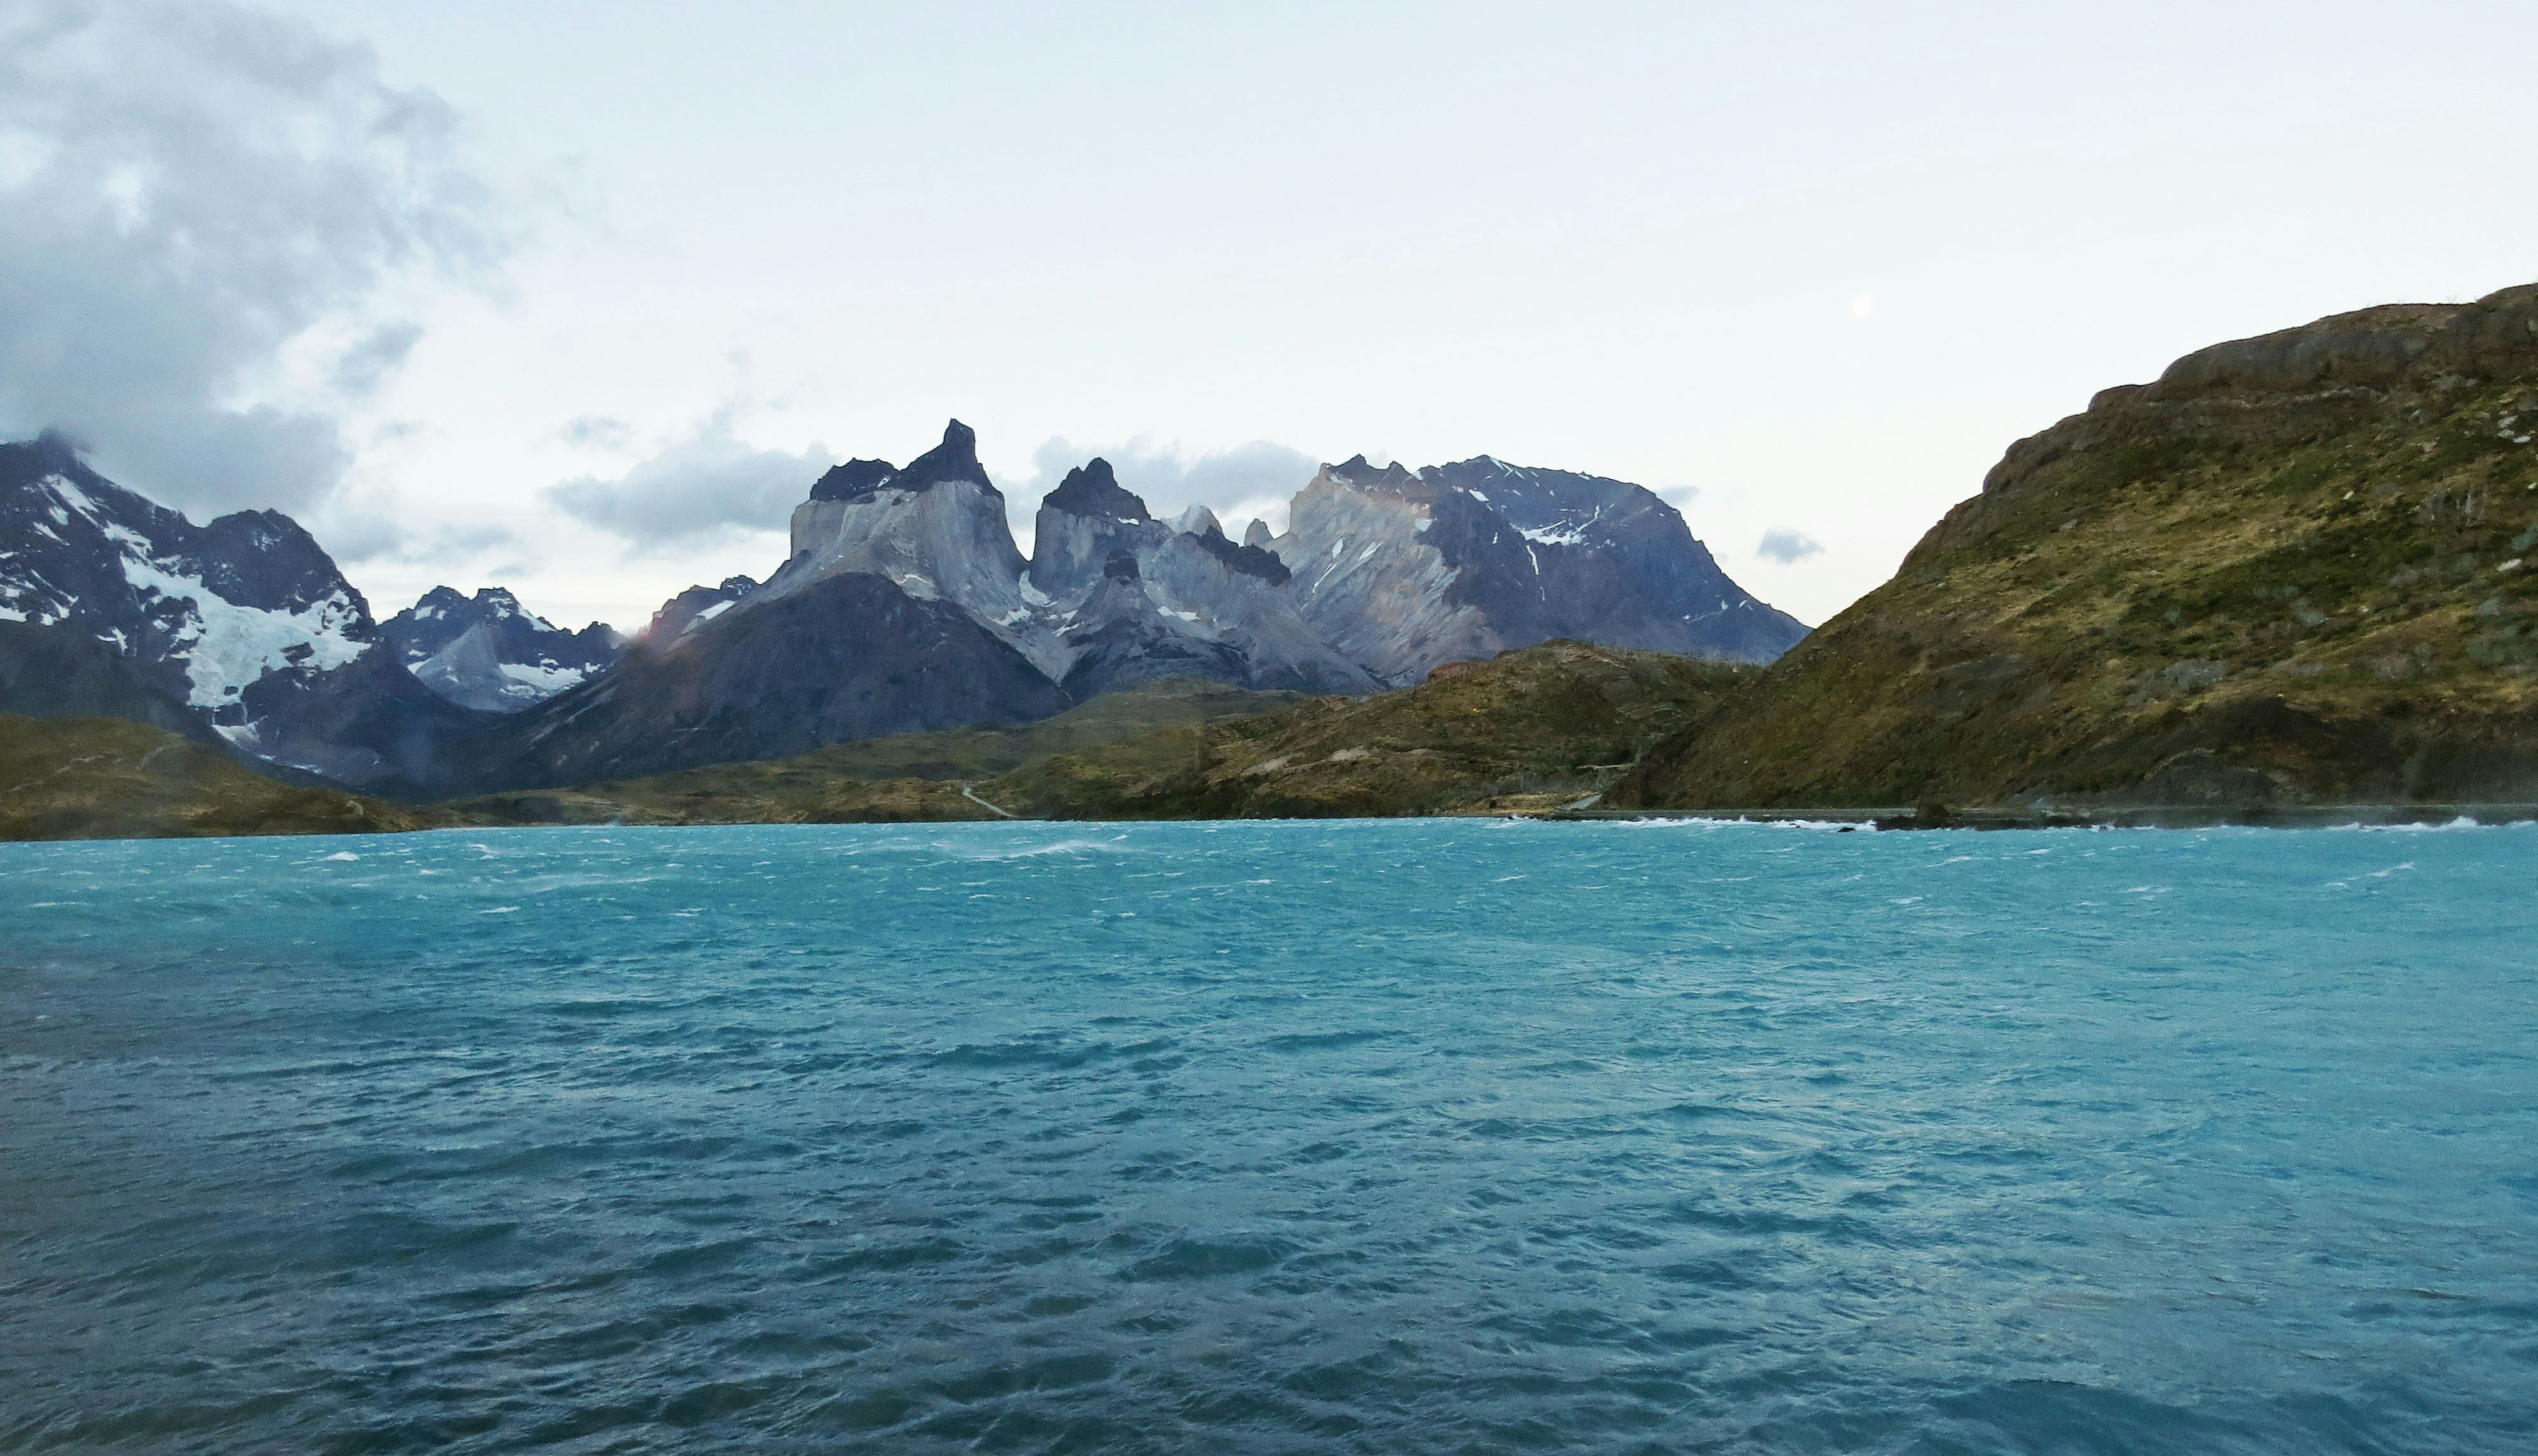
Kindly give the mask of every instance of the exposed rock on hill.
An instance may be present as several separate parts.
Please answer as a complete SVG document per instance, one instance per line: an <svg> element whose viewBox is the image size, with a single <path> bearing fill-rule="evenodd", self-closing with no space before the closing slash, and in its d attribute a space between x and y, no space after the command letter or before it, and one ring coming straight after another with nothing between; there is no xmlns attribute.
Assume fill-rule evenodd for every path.
<svg viewBox="0 0 2538 1456"><path fill-rule="evenodd" d="M442 585L380 626L380 631L419 680L450 701L487 711L515 712L564 691L613 663L623 651L623 638L604 623L593 623L578 631L568 631L525 610L508 589L483 587L471 598Z"/></svg>
<svg viewBox="0 0 2538 1456"><path fill-rule="evenodd" d="M2538 801L2538 286L2464 304L2378 307L2186 355L2151 384L2104 390L2086 411L2012 446L1982 486L1922 538L1897 574L1776 663L1750 695L1656 754L1612 795L1616 803L1697 807L2188 804L2254 808L2286 802Z"/></svg>
<svg viewBox="0 0 2538 1456"><path fill-rule="evenodd" d="M1340 650L1389 684L1417 683L1434 666L1563 636L1691 655L1768 662L1805 634L1806 627L1759 602L1727 578L1671 506L1643 488L1596 477L1508 466L1486 457L1417 472L1393 464L1376 470L1362 456L1324 470L1294 500L1289 531L1272 545L1296 574L1302 615Z"/></svg>

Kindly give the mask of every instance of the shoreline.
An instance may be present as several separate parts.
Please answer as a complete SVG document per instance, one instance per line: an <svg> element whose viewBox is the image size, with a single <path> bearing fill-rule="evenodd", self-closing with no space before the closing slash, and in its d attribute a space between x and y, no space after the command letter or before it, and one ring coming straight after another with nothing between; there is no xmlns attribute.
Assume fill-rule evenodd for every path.
<svg viewBox="0 0 2538 1456"><path fill-rule="evenodd" d="M2423 803L2419 804L2163 805L2056 806L2020 808L1878 807L1780 809L1623 809L1575 808L1523 817L1567 822L1687 820L1764 823L1830 823L1876 829L2184 828L2231 827L2301 828L2455 824L2462 819L2483 827L2538 821L2538 803Z"/></svg>

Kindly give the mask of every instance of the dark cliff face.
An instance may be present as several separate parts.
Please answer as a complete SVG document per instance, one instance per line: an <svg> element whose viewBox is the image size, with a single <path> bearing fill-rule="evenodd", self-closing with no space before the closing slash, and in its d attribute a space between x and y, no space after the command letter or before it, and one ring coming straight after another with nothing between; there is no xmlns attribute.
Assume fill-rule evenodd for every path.
<svg viewBox="0 0 2538 1456"><path fill-rule="evenodd" d="M1686 807L2135 804L2251 809L2281 803L2526 800L2538 790L2538 288L2520 288L2470 304L2374 308L2188 354L2151 384L2104 390L2086 411L2011 446L1981 488L1924 535L1897 574L1773 666L1750 697L1660 751L1616 792L1616 802Z"/></svg>
<svg viewBox="0 0 2538 1456"><path fill-rule="evenodd" d="M1144 499L1118 485L1111 465L1098 456L1083 466L1070 470L1058 488L1043 497L1042 507L1080 516L1106 517L1127 525L1153 520Z"/></svg>
<svg viewBox="0 0 2538 1456"><path fill-rule="evenodd" d="M905 731L1034 721L1069 706L1067 696L1022 655L947 602L917 600L885 578L848 572L706 624L665 643L639 644L610 672L511 719L467 782L484 789L548 786L802 753L828 744Z"/></svg>

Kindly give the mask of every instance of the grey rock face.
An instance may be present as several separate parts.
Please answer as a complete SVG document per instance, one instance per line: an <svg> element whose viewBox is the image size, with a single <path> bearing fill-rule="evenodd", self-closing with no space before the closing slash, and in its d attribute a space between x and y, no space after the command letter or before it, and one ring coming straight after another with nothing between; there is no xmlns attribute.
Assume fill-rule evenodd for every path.
<svg viewBox="0 0 2538 1456"><path fill-rule="evenodd" d="M415 606L381 624L380 631L419 680L449 700L474 708L500 712L518 711L573 686L614 662L623 650L623 638L604 623L594 623L577 632L566 630L523 609L511 592L500 587L482 588L471 598L443 585L426 594Z"/></svg>
<svg viewBox="0 0 2538 1456"><path fill-rule="evenodd" d="M1026 564L1011 537L1001 496L976 460L974 432L955 420L936 448L895 472L877 460L835 467L792 516L790 557L742 611L753 611L835 576L864 573L886 579L916 600L950 602L1038 664L1053 678L1062 672L1049 633L1031 629L1032 611L1025 600Z"/></svg>
<svg viewBox="0 0 2538 1456"><path fill-rule="evenodd" d="M1325 469L1295 498L1290 531L1273 545L1296 573L1304 618L1341 650L1392 685L1415 683L1441 662L1484 656L1557 637L1748 661L1770 661L1805 634L1806 627L1756 600L1726 576L1672 507L1637 485L1566 472L1515 467L1486 457L1415 472L1394 464L1377 470L1361 457Z"/></svg>
<svg viewBox="0 0 2538 1456"><path fill-rule="evenodd" d="M1366 693L1378 687L1363 669L1332 648L1298 613L1285 565L1267 550L1228 542L1212 512L1194 505L1171 526L1154 520L1141 498L1117 486L1110 465L1097 458L1069 475L1038 510L1031 574L1036 620L1055 625L1068 693L1082 697L1170 676L1197 676L1254 688L1324 693Z"/></svg>

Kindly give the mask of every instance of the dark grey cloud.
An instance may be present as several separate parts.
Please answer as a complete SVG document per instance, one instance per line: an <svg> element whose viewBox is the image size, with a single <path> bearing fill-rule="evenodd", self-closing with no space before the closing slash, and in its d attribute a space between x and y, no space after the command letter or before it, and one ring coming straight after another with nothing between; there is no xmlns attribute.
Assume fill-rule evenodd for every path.
<svg viewBox="0 0 2538 1456"><path fill-rule="evenodd" d="M1156 516L1169 520L1190 504L1207 504L1229 528L1238 531L1240 521L1266 515L1275 527L1284 528L1287 501L1315 476L1320 464L1313 457L1285 445L1265 440L1190 455L1146 436L1105 446L1080 445L1060 437L1047 440L1034 454L1034 477L1009 493L1011 510L1024 523L1037 510L1039 499L1061 482L1067 472L1097 455L1109 461L1121 486L1143 496Z"/></svg>
<svg viewBox="0 0 2538 1456"><path fill-rule="evenodd" d="M762 449L735 438L729 411L711 418L696 436L666 448L612 481L586 476L550 488L547 498L566 513L626 540L639 553L655 553L702 546L742 532L784 530L793 507L808 497L810 488L836 458L818 443L797 454Z"/></svg>
<svg viewBox="0 0 2538 1456"><path fill-rule="evenodd" d="M1825 547L1800 531L1783 528L1766 530L1757 549L1758 556L1786 564L1823 552Z"/></svg>
<svg viewBox="0 0 2538 1456"><path fill-rule="evenodd" d="M251 505L304 509L336 485L351 457L333 410L376 388L421 337L413 323L364 323L364 306L387 280L418 270L462 277L494 266L502 252L491 195L455 158L456 115L433 95L387 87L368 49L330 38L301 21L216 0L7 0L0 4L0 434L57 426L92 442L101 469L173 504L209 510ZM242 405L290 347L339 335L350 339L330 368L317 360L336 396Z"/></svg>

